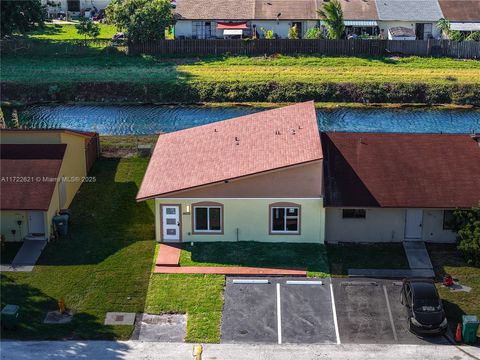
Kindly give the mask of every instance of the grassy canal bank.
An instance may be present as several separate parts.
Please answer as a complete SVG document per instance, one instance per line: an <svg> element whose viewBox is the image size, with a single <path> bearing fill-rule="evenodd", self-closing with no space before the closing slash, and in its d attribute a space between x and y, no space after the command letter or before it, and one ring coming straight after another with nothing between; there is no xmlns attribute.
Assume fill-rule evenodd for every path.
<svg viewBox="0 0 480 360"><path fill-rule="evenodd" d="M163 58L148 56L128 56L123 53L91 48L80 56L57 53L39 56L7 54L2 56L2 101L18 101L26 103L59 101L92 102L190 103L199 102L294 102L313 99L320 102L461 104L480 105L480 62L473 60L460 60L441 58L358 58L311 56L278 56L260 57L230 56L183 58Z"/></svg>

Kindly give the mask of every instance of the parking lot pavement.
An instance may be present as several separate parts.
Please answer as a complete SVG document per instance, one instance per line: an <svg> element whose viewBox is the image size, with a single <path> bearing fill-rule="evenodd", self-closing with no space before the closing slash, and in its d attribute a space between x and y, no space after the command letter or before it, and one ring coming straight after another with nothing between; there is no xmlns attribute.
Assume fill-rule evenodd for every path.
<svg viewBox="0 0 480 360"><path fill-rule="evenodd" d="M372 343L429 344L449 344L448 340L442 336L420 338L411 333L408 328L406 311L400 301L401 283L397 281L381 279L337 278L332 280L340 339L341 343L361 343L365 344Z"/></svg>
<svg viewBox="0 0 480 360"><path fill-rule="evenodd" d="M336 343L336 335L332 308L330 279L298 278L253 278L241 279L234 277L228 277L224 294L225 300L222 319L221 335L222 342L229 343ZM263 284L255 283L234 283L234 280L260 280L269 281ZM291 281L298 282L303 283L291 283Z"/></svg>

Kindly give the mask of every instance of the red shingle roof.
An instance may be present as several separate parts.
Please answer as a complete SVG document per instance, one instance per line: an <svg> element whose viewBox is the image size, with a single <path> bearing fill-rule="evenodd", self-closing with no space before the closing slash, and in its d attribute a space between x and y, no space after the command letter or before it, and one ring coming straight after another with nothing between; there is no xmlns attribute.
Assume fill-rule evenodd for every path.
<svg viewBox="0 0 480 360"><path fill-rule="evenodd" d="M136 199L143 200L160 195L235 178L317 160L323 158L315 110L313 101L271 110L162 135L159 138Z"/></svg>
<svg viewBox="0 0 480 360"><path fill-rule="evenodd" d="M322 133L321 137L324 154L326 206L435 208L467 208L480 205L480 145L469 135L431 134L336 133Z"/></svg>
<svg viewBox="0 0 480 360"><path fill-rule="evenodd" d="M0 165L2 181L0 186L1 210L48 210L55 187L56 183L48 180L45 178L57 178L59 173L67 144L1 144L1 158Z"/></svg>

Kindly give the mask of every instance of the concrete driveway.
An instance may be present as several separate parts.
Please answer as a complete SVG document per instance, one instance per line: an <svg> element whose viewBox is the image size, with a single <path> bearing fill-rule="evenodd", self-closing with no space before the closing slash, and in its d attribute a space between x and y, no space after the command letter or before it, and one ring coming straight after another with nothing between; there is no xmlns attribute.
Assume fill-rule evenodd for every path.
<svg viewBox="0 0 480 360"><path fill-rule="evenodd" d="M449 341L443 336L437 336L421 338L414 335L408 329L407 314L404 307L400 302L401 281L365 278L333 279L333 286L339 332L341 343L358 343L366 344L370 343L401 344L443 344L448 345Z"/></svg>
<svg viewBox="0 0 480 360"><path fill-rule="evenodd" d="M337 343L332 307L330 279L302 278L249 278L227 277L224 296L225 300L222 319L221 334L221 342L227 343Z"/></svg>

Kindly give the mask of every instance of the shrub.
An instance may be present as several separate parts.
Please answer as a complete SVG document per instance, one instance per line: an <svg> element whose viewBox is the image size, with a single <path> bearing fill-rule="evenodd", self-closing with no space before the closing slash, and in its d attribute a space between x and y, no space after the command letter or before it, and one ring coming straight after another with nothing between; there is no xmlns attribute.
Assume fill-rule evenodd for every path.
<svg viewBox="0 0 480 360"><path fill-rule="evenodd" d="M273 30L264 28L265 27L261 27L261 30L265 39L272 39L274 38L274 34Z"/></svg>
<svg viewBox="0 0 480 360"><path fill-rule="evenodd" d="M295 26L290 27L288 33L288 39L299 39L299 35L297 25L293 25Z"/></svg>
<svg viewBox="0 0 480 360"><path fill-rule="evenodd" d="M458 249L463 255L468 263L475 266L480 266L480 208L474 208L470 210L458 210L454 212L455 220L456 218L456 228L458 232Z"/></svg>
<svg viewBox="0 0 480 360"><path fill-rule="evenodd" d="M320 39L324 38L322 31L319 27L314 27L307 30L304 37L307 39Z"/></svg>
<svg viewBox="0 0 480 360"><path fill-rule="evenodd" d="M473 32L466 37L465 40L470 41L475 41L480 42L480 31L475 31L477 32Z"/></svg>

